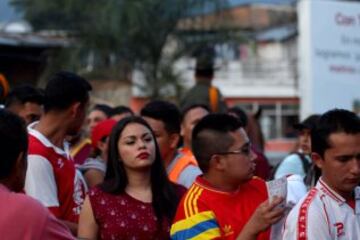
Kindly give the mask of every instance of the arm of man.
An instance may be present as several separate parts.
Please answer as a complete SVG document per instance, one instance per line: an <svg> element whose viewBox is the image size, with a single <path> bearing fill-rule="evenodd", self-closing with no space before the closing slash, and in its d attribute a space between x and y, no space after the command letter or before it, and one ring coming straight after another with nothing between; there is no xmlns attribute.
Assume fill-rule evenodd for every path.
<svg viewBox="0 0 360 240"><path fill-rule="evenodd" d="M285 199L278 197L274 197L274 199L270 204L268 199L259 206L253 214L238 236L237 236L236 240L256 240L259 233L266 230L268 228L273 224L278 222L284 215L285 209L276 207Z"/></svg>
<svg viewBox="0 0 360 240"><path fill-rule="evenodd" d="M28 163L26 176L25 183L25 190L26 194L38 200L53 213L56 217L60 217L59 206L59 202L57 194L57 187L54 174L53 169L50 163L47 159L42 156L38 155L28 155Z"/></svg>
<svg viewBox="0 0 360 240"><path fill-rule="evenodd" d="M221 239L221 235L220 228L216 219L215 214L211 211L204 211L194 215L190 217L187 217L183 219L175 220L174 224L171 227L170 235L172 240L184 240L193 238L197 240L208 240Z"/></svg>
<svg viewBox="0 0 360 240"><path fill-rule="evenodd" d="M70 227L66 224L62 224L65 222L57 219L51 214L49 212L46 223L44 227L44 231L41 239L61 239L66 240L75 239L71 234L72 233L75 237L77 232L73 232L71 228L71 233L67 227Z"/></svg>
<svg viewBox="0 0 360 240"><path fill-rule="evenodd" d="M78 231L78 224L68 221L64 220L58 219L61 223L68 227L68 228L75 237Z"/></svg>

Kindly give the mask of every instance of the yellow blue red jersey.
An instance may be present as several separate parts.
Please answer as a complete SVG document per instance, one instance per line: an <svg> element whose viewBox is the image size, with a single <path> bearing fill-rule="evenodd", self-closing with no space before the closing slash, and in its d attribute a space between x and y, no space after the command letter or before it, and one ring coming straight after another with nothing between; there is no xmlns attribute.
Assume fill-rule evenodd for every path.
<svg viewBox="0 0 360 240"><path fill-rule="evenodd" d="M178 207L177 212L171 230L171 240L183 240L185 239L200 240L218 239L233 240L237 237L260 203L266 201L268 197L266 186L264 181L258 178L253 178L246 183L241 185L237 191L233 192L225 192L217 190L213 187L204 179L199 175L196 180L183 197ZM270 229L259 234L257 239L261 240L270 239Z"/></svg>

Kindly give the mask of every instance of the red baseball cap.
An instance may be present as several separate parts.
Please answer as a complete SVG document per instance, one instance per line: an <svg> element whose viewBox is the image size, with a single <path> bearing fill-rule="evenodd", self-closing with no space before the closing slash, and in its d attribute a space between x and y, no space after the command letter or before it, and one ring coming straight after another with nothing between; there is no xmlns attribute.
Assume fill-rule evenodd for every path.
<svg viewBox="0 0 360 240"><path fill-rule="evenodd" d="M97 143L103 138L109 136L114 126L118 122L112 119L107 119L98 123L93 129L91 133L91 137L92 145L94 148L97 148Z"/></svg>

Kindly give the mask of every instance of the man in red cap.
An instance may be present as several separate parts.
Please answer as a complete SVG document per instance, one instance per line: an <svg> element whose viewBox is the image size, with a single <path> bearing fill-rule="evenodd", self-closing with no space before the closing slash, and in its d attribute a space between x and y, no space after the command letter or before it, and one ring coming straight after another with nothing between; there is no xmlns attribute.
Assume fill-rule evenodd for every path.
<svg viewBox="0 0 360 240"><path fill-rule="evenodd" d="M108 119L100 122L93 128L91 134L91 138L93 150L92 157L88 158L80 167L80 169L83 173L85 179L89 187L91 187L103 182L106 170L106 166L108 149L108 138L114 126L117 122L113 119Z"/></svg>

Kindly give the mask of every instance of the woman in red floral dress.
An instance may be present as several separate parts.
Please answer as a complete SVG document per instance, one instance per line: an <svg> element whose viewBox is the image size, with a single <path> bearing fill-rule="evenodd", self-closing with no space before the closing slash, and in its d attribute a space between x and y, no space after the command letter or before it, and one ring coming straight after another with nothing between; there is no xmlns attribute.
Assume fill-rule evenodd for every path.
<svg viewBox="0 0 360 240"><path fill-rule="evenodd" d="M82 209L79 224L78 237L82 239L127 239L132 240L169 239L169 228L175 213L179 200L186 189L169 181L161 159L159 150L153 132L147 123L141 117L129 117L120 121L113 129L110 138L108 165L104 183L90 190Z"/></svg>

